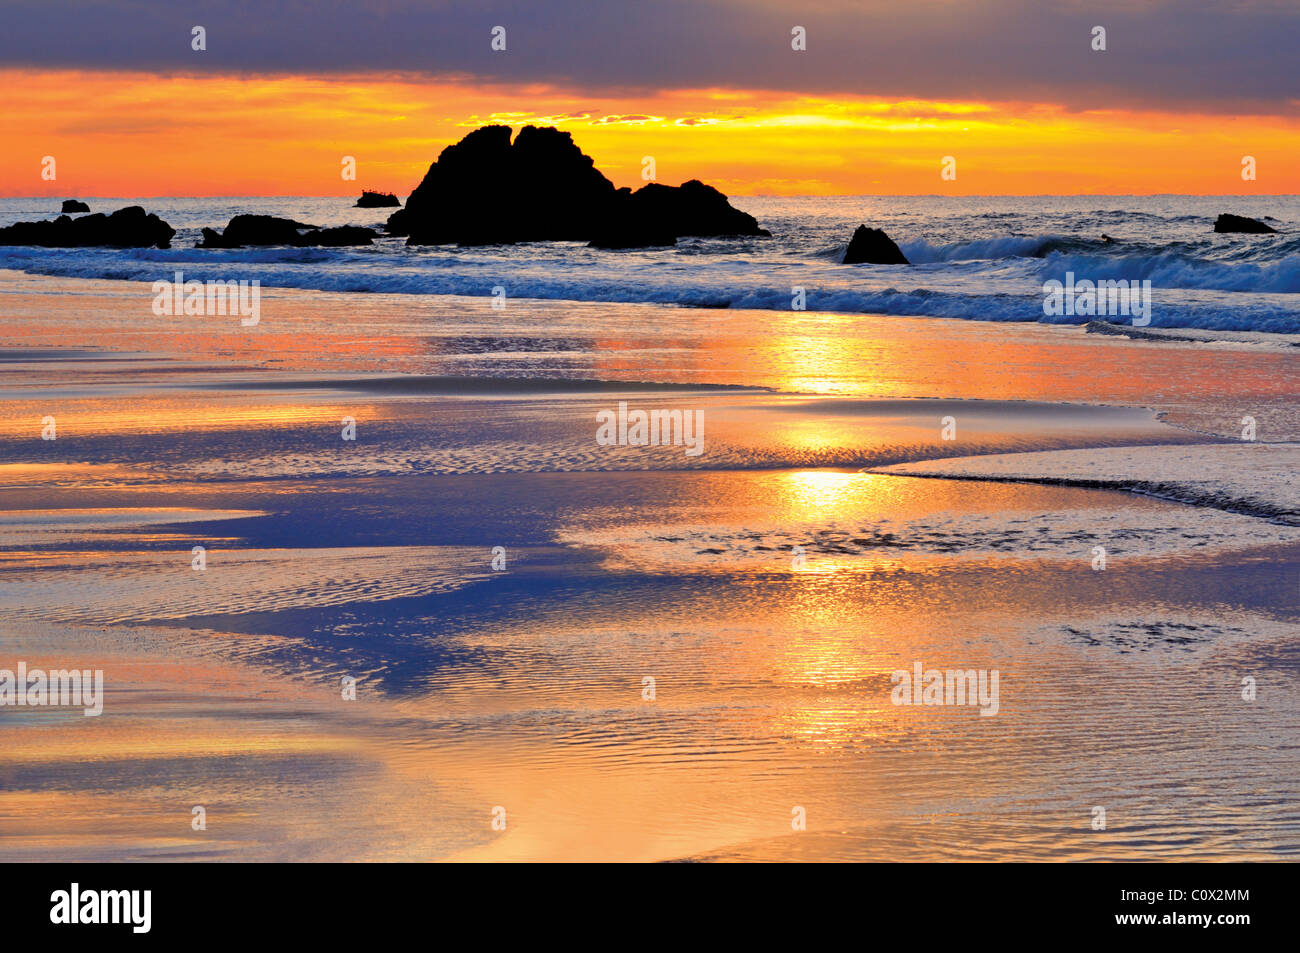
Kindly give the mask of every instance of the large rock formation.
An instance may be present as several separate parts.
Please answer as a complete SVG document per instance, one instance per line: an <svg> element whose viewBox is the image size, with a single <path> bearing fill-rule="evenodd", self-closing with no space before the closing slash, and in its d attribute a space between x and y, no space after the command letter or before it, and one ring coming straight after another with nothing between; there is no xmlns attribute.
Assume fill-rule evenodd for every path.
<svg viewBox="0 0 1300 953"><path fill-rule="evenodd" d="M382 207L399 207L401 204L395 194L367 190L363 190L362 194L353 207L365 208Z"/></svg>
<svg viewBox="0 0 1300 953"><path fill-rule="evenodd" d="M70 199L62 201L61 213L65 214L71 214L88 213L90 210L87 204L78 200Z"/></svg>
<svg viewBox="0 0 1300 953"><path fill-rule="evenodd" d="M323 228L289 219L263 215L241 214L232 218L222 234L210 228L202 228L202 241L195 245L200 248L237 248L248 246L284 245L298 247L320 246L335 247L358 245L371 245L378 234L372 229L354 226Z"/></svg>
<svg viewBox="0 0 1300 953"><path fill-rule="evenodd" d="M911 264L895 243L882 230L869 228L860 224L853 234L842 263L847 264L869 263L874 264Z"/></svg>
<svg viewBox="0 0 1300 953"><path fill-rule="evenodd" d="M492 125L473 131L458 143L445 148L401 209L388 219L389 233L409 236L408 244L479 244L588 239L615 192L613 184L594 168L594 163L575 146L570 135L551 128L524 127L512 143L510 126Z"/></svg>
<svg viewBox="0 0 1300 953"><path fill-rule="evenodd" d="M570 134L551 127L525 126L511 142L512 129L506 126L484 126L444 150L402 208L388 219L389 233L408 236L408 244L478 244L565 240L592 241L598 247L637 247L670 244L683 235L767 235L750 216L731 207L723 194L694 180L676 188L651 183L636 192L616 188L575 145Z"/></svg>
<svg viewBox="0 0 1300 953"><path fill-rule="evenodd" d="M1275 233L1276 229L1260 221L1246 217L1225 213L1218 216L1214 225L1214 232L1219 233Z"/></svg>
<svg viewBox="0 0 1300 953"><path fill-rule="evenodd" d="M74 219L65 215L51 221L23 222L0 229L0 245L25 245L49 247L168 247L175 230L154 214L147 214L140 206L131 206L116 211L109 215L97 213Z"/></svg>

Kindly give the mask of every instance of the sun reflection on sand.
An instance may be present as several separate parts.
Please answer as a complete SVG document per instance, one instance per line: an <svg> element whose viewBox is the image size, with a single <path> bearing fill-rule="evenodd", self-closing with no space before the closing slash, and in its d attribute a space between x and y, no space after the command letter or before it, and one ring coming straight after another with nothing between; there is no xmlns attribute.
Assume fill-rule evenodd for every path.
<svg viewBox="0 0 1300 953"><path fill-rule="evenodd" d="M918 491L926 498L939 501L953 492L950 487L937 485L915 487L875 474L827 470L784 471L774 474L776 492L784 513L792 517L806 516L833 517L839 511L851 511L855 514L892 511L905 497L915 499Z"/></svg>
<svg viewBox="0 0 1300 953"><path fill-rule="evenodd" d="M656 393L645 401L705 409L712 472L644 469L690 463L676 448L631 461L638 469L610 474L615 456L593 452L591 410L617 398L522 394L507 401L410 395L390 399L295 387L238 392L199 374L133 381L109 365L72 400L48 364L45 395L59 395L59 443L10 439L19 453L132 463L0 464L0 662L104 667L110 704L101 720L63 712L0 712L0 844L27 857L233 856L257 859L663 859L742 847L770 860L821 831L860 830L841 850L854 857L898 859L909 811L933 827L911 855L937 861L945 848L1093 857L1115 848L1058 824L1097 785L1133 781L1154 794L1129 816L1161 811L1171 781L1224 792L1246 846L1291 831L1250 793L1271 783L1283 804L1294 787L1265 760L1297 715L1283 693L1264 693L1252 712L1197 683L1167 692L1175 642L1122 654L1054 627L1060 619L1104 637L1112 617L1140 619L1122 637L1156 622L1185 641L1178 606L1249 603L1239 624L1255 652L1283 644L1263 578L1219 552L1190 567L1132 557L1120 572L1094 573L1086 558L1093 537L1154 527L1197 528L1171 503L1075 488L928 480L860 472L822 452L929 452L939 443L937 401L836 401L761 392ZM1000 330L969 363L960 343L984 332L928 321L882 330L870 317L789 316L819 330L786 358L761 335L721 334L674 367L713 366L722 377L854 395L1033 394L1102 387L1046 343L1055 329ZM1006 703L997 718L892 705L889 674L916 662L1005 670ZM1124 388L1161 376L1183 392L1220 383L1190 378L1184 349L1130 351L1084 342L1099 377L1151 363ZM1012 449L995 427L1060 436L1059 409L1003 407L961 415L962 449ZM943 826L965 809L998 821L1002 805L1022 805L1038 827L970 833ZM597 354L648 380L642 356L655 344L690 346L696 324L646 344ZM1208 636L1198 644L1209 674L1228 685L1241 660ZM431 329L404 300L387 306L420 334L484 337L478 325ZM350 335L335 304L303 318L339 322L320 350L345 359ZM1094 408L1100 429L1156 433L1146 414L1120 417ZM9 383L22 420L37 422L52 401ZM767 316L717 313L698 320L734 331ZM210 546L205 573L191 571L189 529ZM337 687L342 672L362 675L362 699L344 703ZM208 835L189 831L189 808L201 802L213 809ZM1241 385L1242 355L1222 350L1220 376ZM343 415L357 417L365 439L343 446L337 429ZM506 805L511 826L499 836L487 826L492 805ZM414 372L447 370L436 340ZM791 837L790 806L808 807L809 832ZM1242 401L1286 384L1249 378ZM498 539L510 548L507 573L488 563ZM1122 729L1126 742L1096 755L1097 738ZM653 702L640 694L647 674L659 680ZM1232 858L1234 842L1200 854ZM537 306L536 324L562 310ZM1042 363L1048 383L1024 373Z"/></svg>
<svg viewBox="0 0 1300 953"><path fill-rule="evenodd" d="M832 509L844 503L855 483L860 483L864 480L860 474L829 471L793 471L781 475L789 494L785 502L804 512Z"/></svg>
<svg viewBox="0 0 1300 953"><path fill-rule="evenodd" d="M820 394L868 394L884 392L871 384L871 369L882 361L884 348L877 344L865 352L860 341L846 333L853 330L857 316L827 312L805 312L798 315L797 324L787 335L767 338L763 341L766 359L779 369L780 389L801 393ZM858 386L845 386L850 379L859 382Z"/></svg>

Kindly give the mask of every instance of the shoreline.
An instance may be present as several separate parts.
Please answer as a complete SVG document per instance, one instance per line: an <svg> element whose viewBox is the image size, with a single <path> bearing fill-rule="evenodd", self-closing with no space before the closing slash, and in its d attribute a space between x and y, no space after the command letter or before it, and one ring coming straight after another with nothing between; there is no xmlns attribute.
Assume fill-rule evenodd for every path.
<svg viewBox="0 0 1300 953"><path fill-rule="evenodd" d="M1300 347L1300 333L1247 330L1206 329L1193 326L1145 327L1085 319L1067 322L999 318L994 316L959 316L865 310L807 308L796 312L784 307L739 308L729 303L661 301L632 299L614 300L599 298L533 297L522 295L511 300L520 306L548 309L604 307L634 309L715 312L752 312L764 315L816 316L944 323L1047 328L1133 342L1198 345L1205 347L1253 346L1263 348ZM489 293L432 292L419 289L377 291L265 283L263 297L301 295L350 296L379 299L390 298L447 299L489 306L493 299ZM83 289L75 289L70 292L96 294L94 285L119 284L134 286L142 298L153 301L152 285L158 276L133 278L72 276L12 267L0 267L0 283L10 275L20 275L27 280L89 284ZM156 273L170 280L177 269L163 261ZM93 251L105 249L59 249L63 251ZM550 242L550 246L580 243Z"/></svg>
<svg viewBox="0 0 1300 953"><path fill-rule="evenodd" d="M959 317L939 315L808 309L797 311L781 308L752 308L690 303L520 296L511 300L513 305L543 311L606 308L648 312L700 312L707 315L722 312L760 315L764 317L787 316L793 319L816 317L926 323L952 327L1037 328L1068 336L1086 335L1139 344L1183 344L1212 349L1238 347L1281 350L1300 346L1300 334L1262 331L1205 329L1192 327L1137 327L1116 323L1082 320L1070 323L998 319L994 317ZM25 281L35 286L30 290L18 289L17 293L134 297L151 303L153 278L78 277L0 266L0 290L6 282ZM265 284L262 298L353 299L383 303L388 299L426 299L434 302L466 305L491 315L491 294L432 293L423 291L371 291ZM205 321L230 320L209 317L189 319ZM164 269L169 280L172 272Z"/></svg>
<svg viewBox="0 0 1300 953"><path fill-rule="evenodd" d="M1239 492L1249 484L1236 452L1292 453L1292 445L1231 443L1240 415L1253 410L1264 442L1294 425L1293 355L1265 347L1216 347L1217 375L1194 374L1208 346L1114 341L1070 329L950 320L519 303L500 313L477 300L276 291L256 328L153 316L137 285L22 279L0 333L0 406L13 425L0 435L0 661L105 671L104 714L0 710L8 741L0 760L0 841L14 858L86 860L382 859L511 860L827 859L1290 859L1300 841L1293 817L1257 796L1265 788L1283 805L1300 795L1276 739L1300 724L1293 664L1295 526L1107 489L860 472L864 465L907 459L914 468L1069 455L1160 465L1159 454L1224 454L1214 470ZM1000 714L891 705L888 673L916 662L1002 672ZM596 414L624 396L642 406L704 413L703 465L677 448L597 445ZM1110 791L1115 835L1100 840L1087 825L1099 785ZM1242 671L1268 686L1254 707L1238 703ZM790 835L791 804L808 808L808 831ZM1219 444L1160 418L1219 429ZM192 806L208 807L208 830L190 829ZM510 812L506 833L489 827L495 805ZM357 702L340 697L342 677L357 677ZM45 416L58 418L57 440L40 439ZM50 833L52 804L70 827Z"/></svg>

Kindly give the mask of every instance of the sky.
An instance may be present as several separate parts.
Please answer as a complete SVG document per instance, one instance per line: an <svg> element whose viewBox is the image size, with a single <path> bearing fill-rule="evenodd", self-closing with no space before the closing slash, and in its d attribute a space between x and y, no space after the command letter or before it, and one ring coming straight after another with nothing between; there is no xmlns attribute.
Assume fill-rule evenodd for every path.
<svg viewBox="0 0 1300 953"><path fill-rule="evenodd" d="M1269 0L1129 0L1125 2L900 0L657 0L653 3L384 0L376 3L95 0L43 3L7 2L0 40L0 195L353 195L361 186L408 194L441 149L482 123L545 124L565 128L617 185L640 186L644 157L652 156L661 183L700 178L731 194L1300 193L1300 3ZM339 175L344 156L356 158L356 182ZM56 161L56 180L41 179L45 156ZM195 26L203 26L206 50L193 49ZM803 27L806 49L792 49L795 27ZM504 27L505 50L491 48L497 26ZM1255 180L1241 176L1246 156L1254 158ZM1095 50L1097 26L1105 28L1105 50Z"/></svg>

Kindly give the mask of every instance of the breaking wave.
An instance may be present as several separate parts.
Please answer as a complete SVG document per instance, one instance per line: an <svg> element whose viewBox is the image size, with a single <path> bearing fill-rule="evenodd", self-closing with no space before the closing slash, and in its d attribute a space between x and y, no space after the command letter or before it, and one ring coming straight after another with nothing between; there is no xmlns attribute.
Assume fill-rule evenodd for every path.
<svg viewBox="0 0 1300 953"><path fill-rule="evenodd" d="M1044 316L1043 282L1066 279L1151 281L1153 327L1300 334L1300 237L1278 221L1279 234L1218 236L1212 232L1213 212L1224 204L1221 199L1186 197L1133 199L1134 210L1091 210L1063 199L970 199L968 210L950 200L842 197L834 199L736 200L772 228L774 238L761 240L683 239L676 248L603 253L575 242L465 248L442 246L411 248L396 238L383 238L368 248L194 249L200 226L221 225L235 211L257 211L330 224L353 223L357 213L330 199L201 199L139 200L179 227L171 249L86 249L0 248L0 267L59 277L142 281L170 280L177 269L193 280L258 279L263 286L352 293L487 296L499 285L513 298L789 311L799 287L810 311L939 317L989 321L1085 323L1090 316ZM912 266L840 265L852 222L871 220L896 238ZM39 217L22 207L34 200L0 200L0 222Z"/></svg>

